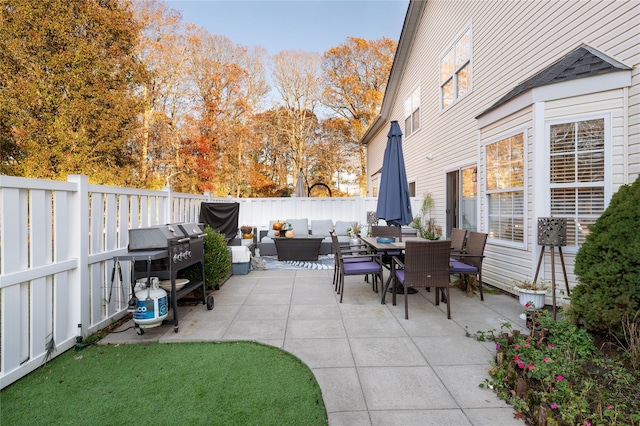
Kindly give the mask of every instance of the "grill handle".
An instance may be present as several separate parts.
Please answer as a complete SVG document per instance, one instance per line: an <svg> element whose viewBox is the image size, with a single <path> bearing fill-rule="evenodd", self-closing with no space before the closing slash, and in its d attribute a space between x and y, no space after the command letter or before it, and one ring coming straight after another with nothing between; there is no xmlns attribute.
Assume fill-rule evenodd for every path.
<svg viewBox="0 0 640 426"><path fill-rule="evenodd" d="M190 241L190 238L186 237L188 238L183 238L178 240L178 243L185 243Z"/></svg>

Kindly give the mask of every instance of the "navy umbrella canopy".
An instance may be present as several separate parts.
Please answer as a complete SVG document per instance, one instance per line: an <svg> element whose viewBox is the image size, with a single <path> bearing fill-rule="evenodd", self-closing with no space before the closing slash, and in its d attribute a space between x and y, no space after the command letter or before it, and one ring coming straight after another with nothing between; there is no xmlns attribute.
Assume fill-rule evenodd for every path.
<svg viewBox="0 0 640 426"><path fill-rule="evenodd" d="M410 197L402 148L402 133L399 125L397 121L392 121L389 133L383 161L376 216L385 220L388 225L392 225L401 226L410 224L413 219L410 201Z"/></svg>

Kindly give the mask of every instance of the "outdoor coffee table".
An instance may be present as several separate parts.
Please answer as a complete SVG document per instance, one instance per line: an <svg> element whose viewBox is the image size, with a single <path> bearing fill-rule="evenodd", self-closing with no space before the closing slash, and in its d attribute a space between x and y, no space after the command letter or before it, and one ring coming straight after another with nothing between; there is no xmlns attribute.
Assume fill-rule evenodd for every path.
<svg viewBox="0 0 640 426"><path fill-rule="evenodd" d="M324 237L297 237L291 238L281 237L277 237L273 239L274 241L278 256L278 260L283 261L295 261L299 260L308 261L317 261L318 259L321 242L323 241Z"/></svg>

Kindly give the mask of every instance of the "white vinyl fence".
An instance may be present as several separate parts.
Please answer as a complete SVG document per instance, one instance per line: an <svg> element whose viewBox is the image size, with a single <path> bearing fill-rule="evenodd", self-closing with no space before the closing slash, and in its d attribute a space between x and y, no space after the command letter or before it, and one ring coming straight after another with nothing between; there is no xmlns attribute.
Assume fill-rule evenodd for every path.
<svg viewBox="0 0 640 426"><path fill-rule="evenodd" d="M112 283L113 259L127 252L128 229L177 222L198 222L201 202L240 202L239 225L252 225L265 230L270 220L295 218L349 220L366 223L367 211L375 211L377 200L373 198L296 198L230 199L172 192L169 187L159 191L90 185L86 176L71 175L66 182L0 176L0 390L42 365L47 355L47 347L56 346L52 356L56 356L73 347L79 334L88 336L126 314L129 297L129 265L122 264L123 283L116 277ZM420 200L412 199L413 212L418 212Z"/></svg>

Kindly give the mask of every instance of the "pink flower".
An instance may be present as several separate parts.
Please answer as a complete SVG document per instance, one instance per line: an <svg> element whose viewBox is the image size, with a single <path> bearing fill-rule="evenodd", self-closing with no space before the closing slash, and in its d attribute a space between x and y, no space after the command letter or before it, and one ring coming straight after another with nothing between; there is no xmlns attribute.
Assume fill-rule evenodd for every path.
<svg viewBox="0 0 640 426"><path fill-rule="evenodd" d="M520 362L519 364L518 362L518 366L520 369L524 369L524 363Z"/></svg>
<svg viewBox="0 0 640 426"><path fill-rule="evenodd" d="M530 337L529 339L528 337L526 340L527 343L530 343L531 341Z"/></svg>
<svg viewBox="0 0 640 426"><path fill-rule="evenodd" d="M515 361L521 360L520 359L518 355L515 355L514 358Z"/></svg>
<svg viewBox="0 0 640 426"><path fill-rule="evenodd" d="M529 364L528 366L528 370L531 371L534 369L534 365L533 364Z"/></svg>
<svg viewBox="0 0 640 426"><path fill-rule="evenodd" d="M614 407L611 405L607 405L607 409L611 409Z"/></svg>
<svg viewBox="0 0 640 426"><path fill-rule="evenodd" d="M530 346L529 344L524 344L525 349L526 348Z"/></svg>
<svg viewBox="0 0 640 426"><path fill-rule="evenodd" d="M561 381L565 378L561 375L558 375L557 378L558 381Z"/></svg>
<svg viewBox="0 0 640 426"><path fill-rule="evenodd" d="M554 347L553 343L548 343L547 346L550 347Z"/></svg>
<svg viewBox="0 0 640 426"><path fill-rule="evenodd" d="M501 346L500 345L498 342L496 345L496 349L499 350Z"/></svg>
<svg viewBox="0 0 640 426"><path fill-rule="evenodd" d="M515 344L514 349L519 349L522 347L520 345L516 345Z"/></svg>
<svg viewBox="0 0 640 426"><path fill-rule="evenodd" d="M558 409L558 405L555 403L553 403L550 405L551 409Z"/></svg>
<svg viewBox="0 0 640 426"><path fill-rule="evenodd" d="M591 426L591 422L589 420L585 420L584 425L585 426Z"/></svg>
<svg viewBox="0 0 640 426"><path fill-rule="evenodd" d="M550 359L547 357L546 356L543 360L544 363L549 362Z"/></svg>

